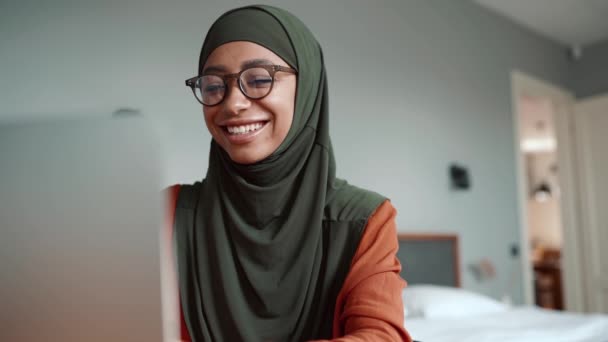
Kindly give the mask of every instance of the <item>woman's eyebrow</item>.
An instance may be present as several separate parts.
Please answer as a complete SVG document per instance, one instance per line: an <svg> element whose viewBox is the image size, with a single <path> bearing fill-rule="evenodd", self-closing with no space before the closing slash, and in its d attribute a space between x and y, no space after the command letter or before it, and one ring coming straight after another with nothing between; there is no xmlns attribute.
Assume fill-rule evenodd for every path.
<svg viewBox="0 0 608 342"><path fill-rule="evenodd" d="M227 68L221 65L214 65L216 66L211 66L207 67L203 70L202 75L204 75L210 73L215 73L220 72L218 73L226 72Z"/></svg>
<svg viewBox="0 0 608 342"><path fill-rule="evenodd" d="M261 65L272 65L273 63L272 61L265 59L250 59L252 60L248 60L241 63L241 68L244 69ZM225 73L227 72L227 68L225 66L221 65L213 65L206 67L203 71L203 75L210 73Z"/></svg>
<svg viewBox="0 0 608 342"><path fill-rule="evenodd" d="M251 59L253 60L248 60L243 62L241 65L241 66L243 69L251 67L259 66L260 65L270 65L275 64L271 61L266 59Z"/></svg>

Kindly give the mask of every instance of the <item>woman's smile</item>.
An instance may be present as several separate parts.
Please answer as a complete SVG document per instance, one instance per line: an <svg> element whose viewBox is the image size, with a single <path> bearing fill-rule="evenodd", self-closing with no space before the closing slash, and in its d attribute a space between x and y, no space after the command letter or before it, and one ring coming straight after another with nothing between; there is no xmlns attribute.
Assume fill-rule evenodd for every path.
<svg viewBox="0 0 608 342"><path fill-rule="evenodd" d="M249 122L229 124L221 126L225 136L230 143L239 145L240 144L244 144L252 142L266 129L270 121L249 121Z"/></svg>

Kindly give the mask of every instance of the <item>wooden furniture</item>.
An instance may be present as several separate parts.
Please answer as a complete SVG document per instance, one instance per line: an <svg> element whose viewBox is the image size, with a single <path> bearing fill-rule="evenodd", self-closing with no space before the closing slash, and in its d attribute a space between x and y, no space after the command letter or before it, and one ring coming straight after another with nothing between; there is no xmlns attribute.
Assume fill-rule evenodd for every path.
<svg viewBox="0 0 608 342"><path fill-rule="evenodd" d="M534 279L536 303L538 306L549 309L564 310L562 275L560 260L560 255L559 251L553 250L547 250L540 259L534 262Z"/></svg>

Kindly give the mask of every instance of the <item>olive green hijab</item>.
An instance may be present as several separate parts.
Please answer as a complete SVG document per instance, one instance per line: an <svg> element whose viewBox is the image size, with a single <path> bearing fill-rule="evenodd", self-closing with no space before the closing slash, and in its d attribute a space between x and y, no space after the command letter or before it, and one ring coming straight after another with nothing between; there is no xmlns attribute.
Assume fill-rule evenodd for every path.
<svg viewBox="0 0 608 342"><path fill-rule="evenodd" d="M251 41L272 50L297 71L297 90L293 122L287 137L273 154L260 162L249 165L235 164L220 146L212 140L207 174L204 182L182 187L176 209L175 231L180 293L185 320L191 337L196 341L294 341L330 337L336 296L341 287L367 219L384 199L379 195L356 188L335 177L335 162L329 135L328 93L326 75L321 48L311 33L298 18L283 10L268 6L249 6L226 12L211 26L203 45L199 62L199 76L206 60L213 50L222 44L233 41Z"/></svg>

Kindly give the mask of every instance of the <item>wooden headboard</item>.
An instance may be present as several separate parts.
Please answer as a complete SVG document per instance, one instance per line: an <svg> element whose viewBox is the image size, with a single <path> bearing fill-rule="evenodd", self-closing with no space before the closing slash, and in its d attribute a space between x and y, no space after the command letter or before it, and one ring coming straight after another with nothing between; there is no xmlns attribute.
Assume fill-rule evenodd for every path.
<svg viewBox="0 0 608 342"><path fill-rule="evenodd" d="M401 275L410 285L415 284L428 284L461 287L460 276L460 257L458 236L454 234L419 234L403 233L398 235L399 249L397 255L402 265Z"/></svg>

